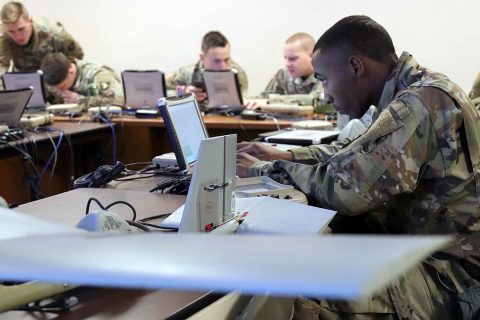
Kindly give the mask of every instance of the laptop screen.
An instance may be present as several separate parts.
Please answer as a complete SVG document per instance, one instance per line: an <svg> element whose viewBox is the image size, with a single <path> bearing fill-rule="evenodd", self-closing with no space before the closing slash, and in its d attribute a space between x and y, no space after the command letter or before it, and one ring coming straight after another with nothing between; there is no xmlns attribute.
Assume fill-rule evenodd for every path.
<svg viewBox="0 0 480 320"><path fill-rule="evenodd" d="M158 99L166 96L166 90L165 77L163 72L156 70L141 71L131 70L122 71L122 78L125 101L125 107L132 109L151 109L156 108Z"/></svg>
<svg viewBox="0 0 480 320"><path fill-rule="evenodd" d="M197 158L200 142L208 137L208 135L197 102L193 94L189 94L179 98L175 97L166 98L161 100L159 107L166 126L167 132L176 156L178 165L180 170L186 170L192 167Z"/></svg>
<svg viewBox="0 0 480 320"><path fill-rule="evenodd" d="M6 125L10 127L16 127L19 123L22 115L26 106L34 91L33 88L22 88L24 89L12 90L0 90L0 125Z"/></svg>
<svg viewBox="0 0 480 320"><path fill-rule="evenodd" d="M43 80L43 73L40 71L36 71L34 72L8 72L3 74L4 88L8 90L13 90L31 87L35 88L34 89L33 94L27 106L27 109L39 109L44 110L46 107L45 90Z"/></svg>
<svg viewBox="0 0 480 320"><path fill-rule="evenodd" d="M238 78L236 71L232 70L205 70L202 72L208 96L208 108L229 107L239 107L243 105L243 101Z"/></svg>

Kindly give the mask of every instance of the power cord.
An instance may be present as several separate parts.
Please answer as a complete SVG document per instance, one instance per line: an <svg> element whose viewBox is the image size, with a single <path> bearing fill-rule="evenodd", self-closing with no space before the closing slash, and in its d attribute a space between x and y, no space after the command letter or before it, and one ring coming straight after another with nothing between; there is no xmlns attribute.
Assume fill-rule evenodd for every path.
<svg viewBox="0 0 480 320"><path fill-rule="evenodd" d="M151 192L160 191L160 193L183 194L187 194L191 179L191 175L188 175L183 177L177 178L172 178L166 179L150 190L148 191Z"/></svg>
<svg viewBox="0 0 480 320"><path fill-rule="evenodd" d="M68 296L60 295L55 297L27 304L14 309L19 311L36 312L59 312L67 310L78 303L78 298L74 296Z"/></svg>
<svg viewBox="0 0 480 320"><path fill-rule="evenodd" d="M136 222L136 211L134 207L129 203L125 201L116 201L106 206L105 206L96 198L93 197L88 199L86 209L86 216L90 211L90 205L92 201L96 203L102 210L108 211L108 209L116 205L121 204L128 206L132 211L133 216L131 220L125 220L128 224L142 230L146 232L150 232L151 230L141 222Z"/></svg>
<svg viewBox="0 0 480 320"><path fill-rule="evenodd" d="M85 175L75 180L73 186L74 189L79 188L100 187L111 181L121 174L125 168L125 164L118 162L114 165L103 165L98 168L93 172Z"/></svg>

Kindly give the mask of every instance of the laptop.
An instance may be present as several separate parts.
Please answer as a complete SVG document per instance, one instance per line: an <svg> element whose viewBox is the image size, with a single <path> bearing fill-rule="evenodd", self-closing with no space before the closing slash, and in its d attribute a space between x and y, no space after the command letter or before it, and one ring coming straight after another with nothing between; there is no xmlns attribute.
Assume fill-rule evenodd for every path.
<svg viewBox="0 0 480 320"><path fill-rule="evenodd" d="M7 72L2 75L5 90L12 90L30 87L34 88L33 94L26 108L25 114L31 114L30 119L32 119L38 114L37 120L33 122L37 125L52 122L47 119L53 119L46 113L48 112L56 114L64 114L70 112L82 111L80 107L76 104L63 104L47 105L46 94L42 70L31 72Z"/></svg>
<svg viewBox="0 0 480 320"><path fill-rule="evenodd" d="M240 114L245 108L243 104L243 99L240 87L239 79L236 70L232 69L230 70L203 70L202 73L208 98L207 112L225 113Z"/></svg>
<svg viewBox="0 0 480 320"><path fill-rule="evenodd" d="M43 75L42 71L38 70L33 72L7 72L2 75L3 82L5 90L13 90L32 87L34 89L33 94L26 108L26 112L28 113L45 112L47 105L45 91L46 93L43 79Z"/></svg>
<svg viewBox="0 0 480 320"><path fill-rule="evenodd" d="M191 171L196 161L201 141L209 137L197 102L194 94L189 93L179 97L173 97L161 98L157 103L164 121L168 136L175 154L178 166L181 171Z"/></svg>
<svg viewBox="0 0 480 320"><path fill-rule="evenodd" d="M276 134L270 135L264 137L264 141L268 143L288 144L293 145L302 146L306 146L318 144L324 144L329 143L337 139L340 131L328 130L312 130L299 129L295 130L282 130Z"/></svg>
<svg viewBox="0 0 480 320"><path fill-rule="evenodd" d="M125 70L121 72L125 102L125 106L127 110L135 111L139 109L156 109L158 100L166 96L166 89L165 74L158 70L148 70L144 71L136 70Z"/></svg>
<svg viewBox="0 0 480 320"><path fill-rule="evenodd" d="M34 89L30 87L26 88L19 89L13 90L0 90L0 132L9 130L13 128L18 128L20 124L20 120L25 109L34 93Z"/></svg>

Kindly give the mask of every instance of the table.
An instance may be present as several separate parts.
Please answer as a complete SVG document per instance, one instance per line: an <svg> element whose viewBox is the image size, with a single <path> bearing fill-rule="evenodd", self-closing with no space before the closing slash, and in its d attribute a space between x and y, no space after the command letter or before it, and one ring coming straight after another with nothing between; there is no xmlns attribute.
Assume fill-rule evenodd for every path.
<svg viewBox="0 0 480 320"><path fill-rule="evenodd" d="M173 151L169 140L167 134L163 120L161 117L150 119L140 119L129 115L125 115L121 117L114 117L111 121L115 124L118 146L118 159L126 164L135 162L150 161L155 156ZM204 115L204 122L210 137L231 134L237 134L237 140L242 141L251 140L257 137L259 133L267 132L291 126L291 121L282 119L276 121L272 120L244 120L236 116ZM90 118L86 115L78 119L72 119L68 117L55 116L55 121L83 121Z"/></svg>
<svg viewBox="0 0 480 320"><path fill-rule="evenodd" d="M58 142L61 130L63 134L63 138L57 153L57 164L52 176L51 166L45 171L38 189L34 179L34 168L33 163L38 162L35 165L40 175L54 151L53 145L46 132L32 132L28 134L29 139L24 139L19 142L14 142L9 145L0 145L0 176L2 177L0 187L0 196L4 197L9 203L24 203L38 198L37 190L45 196L57 194L71 189L73 179L94 170L100 165L112 160L112 150L109 143L112 137L110 126L105 124L82 122L56 122L51 127L58 129L50 133L54 143ZM28 159L13 146L26 148L31 156L37 154L38 161Z"/></svg>
<svg viewBox="0 0 480 320"><path fill-rule="evenodd" d="M148 319L162 319L170 316L178 310L195 301L198 309L209 304L222 296L203 292L192 292L168 290L157 291L145 290L100 288L84 287L72 290L68 293L78 298L79 303L70 310L57 313L29 313L18 311L12 311L0 314L0 320L13 319ZM67 192L19 206L16 210L65 225L73 226L84 216L86 201L93 196L105 204L118 200L123 200L132 204L137 210L138 219L172 211L182 204L185 196L154 194L140 191L124 190L116 190L109 188L101 189L78 189ZM128 219L131 215L127 207L119 206L111 209ZM185 315L179 314L172 318L182 319Z"/></svg>

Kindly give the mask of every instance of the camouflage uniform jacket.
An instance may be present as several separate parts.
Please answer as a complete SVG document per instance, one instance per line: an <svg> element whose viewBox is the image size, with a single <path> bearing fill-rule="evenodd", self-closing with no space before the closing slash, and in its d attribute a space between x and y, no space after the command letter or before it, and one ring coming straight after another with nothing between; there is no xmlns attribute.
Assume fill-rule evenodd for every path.
<svg viewBox="0 0 480 320"><path fill-rule="evenodd" d="M314 146L292 150L295 162L284 161L260 162L249 168L249 175L267 174L281 182L293 184L320 206L337 210L341 215L353 216L368 212L383 211L382 215L376 218L381 225L381 232L411 234L452 234L457 236L457 242L445 251L458 258L465 258L474 265L480 268L480 222L479 176L480 160L480 116L465 93L445 76L419 66L409 53L403 53L385 85L373 123L362 136L343 146L328 145Z"/></svg>
<svg viewBox="0 0 480 320"><path fill-rule="evenodd" d="M470 99L472 99L472 101L476 107L476 108L480 110L480 74L478 74L474 81L472 88L469 94Z"/></svg>
<svg viewBox="0 0 480 320"><path fill-rule="evenodd" d="M200 86L205 87L201 71L204 69L203 65L200 60L197 63L184 66L176 70L172 73L167 76L166 81L167 89L175 90L175 86L180 85L192 85L198 83L203 84ZM240 65L235 62L231 60L229 64L228 69L235 69L237 72L241 90L243 96L247 96L248 90L248 81L247 76L245 72Z"/></svg>
<svg viewBox="0 0 480 320"><path fill-rule="evenodd" d="M68 57L74 57L82 60L84 54L82 49L78 42L75 41L71 35L67 33L63 26L59 23L46 18L41 18L33 17L33 31L32 36L29 42L26 46L21 46L17 44L4 32L0 37L0 72L2 73L8 70L11 62L13 59L13 71L34 71L40 69L41 61L46 54L53 52L62 52Z"/></svg>
<svg viewBox="0 0 480 320"><path fill-rule="evenodd" d="M77 76L74 84L69 90L75 92L80 95L79 103L83 105L86 108L96 106L123 105L124 103L123 89L119 75L112 69L106 66L102 66L80 60L74 60L77 68Z"/></svg>
<svg viewBox="0 0 480 320"><path fill-rule="evenodd" d="M296 94L308 94L317 92L319 93L323 92L323 87L321 82L315 78L313 72L311 75L304 79L300 77L295 78L290 75L286 69L280 69L274 76L270 81L265 89L261 94L264 97L268 97L269 94L293 95Z"/></svg>

